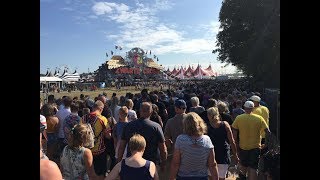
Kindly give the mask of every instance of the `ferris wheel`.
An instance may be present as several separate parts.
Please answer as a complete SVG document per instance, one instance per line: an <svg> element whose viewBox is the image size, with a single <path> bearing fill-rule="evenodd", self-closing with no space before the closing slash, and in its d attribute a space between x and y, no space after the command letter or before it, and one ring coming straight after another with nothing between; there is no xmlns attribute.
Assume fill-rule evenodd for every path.
<svg viewBox="0 0 320 180"><path fill-rule="evenodd" d="M143 66L147 65L147 56L146 58L145 53L143 49L136 47L134 48L133 48L127 53L129 61L133 62L133 65L137 67Z"/></svg>

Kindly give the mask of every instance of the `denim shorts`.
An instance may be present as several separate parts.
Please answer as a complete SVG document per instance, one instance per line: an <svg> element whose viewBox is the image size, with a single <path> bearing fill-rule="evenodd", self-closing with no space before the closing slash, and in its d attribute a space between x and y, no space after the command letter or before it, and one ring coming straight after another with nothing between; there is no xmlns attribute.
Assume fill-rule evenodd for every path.
<svg viewBox="0 0 320 180"><path fill-rule="evenodd" d="M240 149L239 153L240 163L245 167L249 167L254 169L258 169L258 165L261 151L259 148L255 148L255 149L248 150L244 150Z"/></svg>

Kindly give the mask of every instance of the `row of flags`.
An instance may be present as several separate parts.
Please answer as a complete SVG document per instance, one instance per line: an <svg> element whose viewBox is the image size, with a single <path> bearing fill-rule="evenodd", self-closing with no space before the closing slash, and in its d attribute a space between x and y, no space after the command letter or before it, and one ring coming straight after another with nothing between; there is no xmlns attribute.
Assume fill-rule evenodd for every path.
<svg viewBox="0 0 320 180"><path fill-rule="evenodd" d="M115 49L119 49L121 51L123 48L121 46L117 45L115 45ZM115 53L111 50L111 52L110 50L111 56ZM108 57L109 56L107 51L106 53L106 57Z"/></svg>
<svg viewBox="0 0 320 180"><path fill-rule="evenodd" d="M117 45L115 45L115 49L117 49L122 50L123 48L121 46ZM159 61L158 57L156 55L153 56L154 58L155 59L158 61ZM112 56L114 54L115 53L111 50L110 52ZM151 55L152 54L151 50L149 50L149 54ZM108 57L109 56L107 51L106 53L106 57ZM148 50L144 53L147 54L148 54Z"/></svg>
<svg viewBox="0 0 320 180"><path fill-rule="evenodd" d="M117 45L115 45L115 49L118 49L119 47L119 50L122 50L122 47Z"/></svg>

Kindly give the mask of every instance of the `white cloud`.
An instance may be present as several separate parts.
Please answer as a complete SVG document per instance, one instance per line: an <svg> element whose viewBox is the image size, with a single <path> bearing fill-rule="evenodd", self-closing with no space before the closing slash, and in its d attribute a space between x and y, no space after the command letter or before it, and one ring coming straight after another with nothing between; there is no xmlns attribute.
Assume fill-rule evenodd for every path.
<svg viewBox="0 0 320 180"><path fill-rule="evenodd" d="M92 8L92 9L96 15L102 15L107 13L112 12L112 8L108 5L109 3L108 4L101 2L99 2L95 4ZM114 4L113 2L112 4Z"/></svg>
<svg viewBox="0 0 320 180"><path fill-rule="evenodd" d="M155 7L159 10L164 10L171 9L174 5L174 3L173 3L168 0L156 0L155 5Z"/></svg>
<svg viewBox="0 0 320 180"><path fill-rule="evenodd" d="M96 2L92 8L93 12L97 15L102 15L111 13L114 10L121 13L129 10L129 7L126 5L122 3L120 4L105 2L98 2L97 4Z"/></svg>
<svg viewBox="0 0 320 180"><path fill-rule="evenodd" d="M120 30L116 34L112 33L106 33L106 37L110 39L114 39L116 44L120 45L128 49L134 47L139 47L143 49L154 49L154 53L158 55L172 52L177 53L185 53L198 54L211 53L212 49L214 49L215 41L215 35L217 34L219 26L219 22L212 22L208 25L199 25L200 32L206 32L199 38L186 38L185 33L181 31L175 30L180 26L162 23L156 16L156 11L169 9L173 7L173 3L167 0L155 0L155 4L143 4L137 1L136 2L136 8L128 6L122 3L98 2L92 6L92 10L95 15L102 18L106 18L106 20L111 20L118 24Z"/></svg>

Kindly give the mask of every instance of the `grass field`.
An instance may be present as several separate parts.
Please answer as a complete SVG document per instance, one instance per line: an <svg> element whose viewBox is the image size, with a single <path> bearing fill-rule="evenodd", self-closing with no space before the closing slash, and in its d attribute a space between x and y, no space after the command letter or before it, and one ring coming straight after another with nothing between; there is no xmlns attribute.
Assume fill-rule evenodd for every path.
<svg viewBox="0 0 320 180"><path fill-rule="evenodd" d="M141 89L135 89L135 87L131 87L131 86L129 87L123 87L119 90L114 87L110 88L98 89L95 91L73 91L69 92L65 91L57 93L58 92L50 92L46 94L47 93L40 92L40 97L42 100L46 100L47 95L49 95L53 94L55 97L57 99L63 96L69 96L72 98L78 96L76 97L80 97L80 94L89 95L92 99L102 93L105 92L107 93L107 98L110 98L114 92L115 93L117 94L117 97L124 96L126 95L126 93L130 92L134 94L136 93L140 93L141 91ZM150 91L159 90L159 88L155 87L147 87L150 93Z"/></svg>

